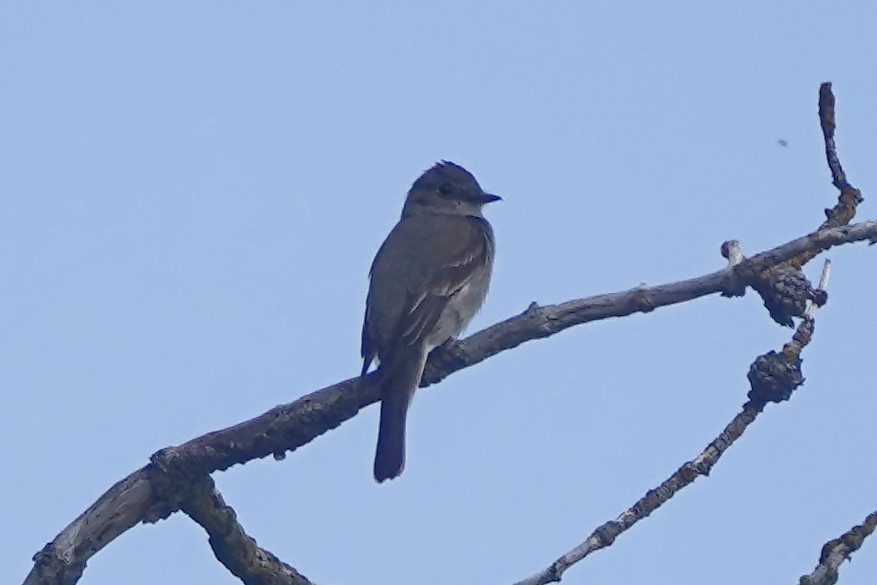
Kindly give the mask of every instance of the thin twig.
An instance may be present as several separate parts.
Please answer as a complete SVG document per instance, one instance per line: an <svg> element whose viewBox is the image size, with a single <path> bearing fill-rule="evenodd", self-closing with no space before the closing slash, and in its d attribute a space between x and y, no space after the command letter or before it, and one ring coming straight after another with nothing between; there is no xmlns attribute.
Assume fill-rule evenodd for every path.
<svg viewBox="0 0 877 585"><path fill-rule="evenodd" d="M811 313L798 327L790 342L786 343L780 353L773 352L757 357L750 371L750 381L753 387L741 412L736 415L713 441L693 459L685 463L665 481L644 496L614 520L605 523L594 530L586 540L556 560L543 570L514 585L543 585L560 581L564 572L573 565L598 550L612 545L616 538L667 502L679 491L692 483L700 476L707 476L728 448L738 440L763 410L767 401L778 402L788 399L794 390L803 380L798 371L801 363L800 354L812 338L814 323ZM768 369L768 390L758 386L764 380L751 372L766 365ZM820 283L822 291L827 286L830 263L826 262ZM778 381L773 378L777 371L777 363L784 367L779 372L791 371L791 376ZM818 308L814 302L812 309Z"/></svg>
<svg viewBox="0 0 877 585"><path fill-rule="evenodd" d="M810 288L806 277L801 271L802 267L818 255L812 251L807 251L798 256L762 272L759 279L754 281L751 286L761 297L772 318L778 323L791 327L795 324L793 318L806 316L806 297L802 293ZM863 201L860 191L851 185L847 179L838 157L835 139L836 122L835 111L835 98L831 90L831 83L827 82L820 85L818 114L823 135L826 158L832 177L832 182L840 192L835 206L825 210L826 218L820 226L819 230L848 225L855 216L858 204ZM825 303L826 297L812 298L818 304Z"/></svg>
<svg viewBox="0 0 877 585"><path fill-rule="evenodd" d="M738 240L730 240L723 243L721 247L721 255L728 260L728 267L730 268L742 262L744 258L741 245Z"/></svg>
<svg viewBox="0 0 877 585"><path fill-rule="evenodd" d="M849 224L855 216L859 204L864 201L861 191L849 183L838 156L835 138L836 123L835 100L830 81L820 85L818 112L824 143L827 164L832 176L832 183L840 191L837 203L831 209L825 209L826 218L819 229L824 229L838 227ZM800 268L817 255L807 251L791 263Z"/></svg>
<svg viewBox="0 0 877 585"><path fill-rule="evenodd" d="M827 258L824 262L823 268L816 291L826 291L830 277L831 265L831 260ZM811 301L807 309L805 316L808 318L812 318L819 305L816 301Z"/></svg>
<svg viewBox="0 0 877 585"><path fill-rule="evenodd" d="M820 85L818 113L824 140L826 159L831 173L834 186L841 191L851 188L837 154L837 148L835 139L836 123L836 114L835 110L836 100L832 90L832 82L825 82Z"/></svg>
<svg viewBox="0 0 877 585"><path fill-rule="evenodd" d="M570 567L596 551L611 545L617 537L645 518L675 495L678 491L690 484L699 476L707 476L726 449L735 442L755 419L761 410L753 406L748 406L738 413L719 435L698 456L684 464L666 480L654 489L650 490L639 500L614 520L605 523L594 530L586 540L556 560L545 569L534 575L516 583L515 585L542 585L560 581L564 572Z"/></svg>
<svg viewBox="0 0 877 585"><path fill-rule="evenodd" d="M836 539L829 541L823 546L818 564L811 574L800 578L799 585L834 585L838 580L838 570L843 561L848 559L850 555L861 547L865 539L872 534L877 526L877 512L873 512L867 516L862 524L856 526Z"/></svg>

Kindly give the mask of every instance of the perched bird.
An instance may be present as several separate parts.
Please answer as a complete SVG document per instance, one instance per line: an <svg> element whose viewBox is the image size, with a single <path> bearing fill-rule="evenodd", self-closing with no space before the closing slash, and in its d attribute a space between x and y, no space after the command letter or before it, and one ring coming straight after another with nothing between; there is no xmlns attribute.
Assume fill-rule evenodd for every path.
<svg viewBox="0 0 877 585"><path fill-rule="evenodd" d="M422 375L428 352L449 339L458 336L480 308L487 293L494 256L494 238L492 228L482 214L482 206L502 198L484 191L471 173L453 162L441 161L422 174L408 192L400 219L381 246L372 264L362 335L363 377L374 359L379 360L378 378L382 392L380 424L373 475L378 482L397 477L403 470L405 458L405 430L408 407Z"/></svg>

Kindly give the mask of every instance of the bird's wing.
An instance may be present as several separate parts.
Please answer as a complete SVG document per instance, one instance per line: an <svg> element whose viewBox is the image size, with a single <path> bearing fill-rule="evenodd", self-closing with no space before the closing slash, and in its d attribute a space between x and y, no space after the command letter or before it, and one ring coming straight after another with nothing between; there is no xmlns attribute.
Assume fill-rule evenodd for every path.
<svg viewBox="0 0 877 585"><path fill-rule="evenodd" d="M481 227L483 220L467 217L452 217L447 220L455 224L454 229L439 230L422 240L424 248L421 252L434 261L426 265L421 279L414 279L414 285L407 292L406 310L400 316L396 338L398 343L404 346L419 344L434 328L450 299L469 283L475 273L486 264L492 251Z"/></svg>
<svg viewBox="0 0 877 585"><path fill-rule="evenodd" d="M469 282L478 269L488 262L492 249L484 220L472 217L452 216L445 218L431 218L427 221L411 218L402 220L390 234L375 259L372 269L369 295L375 294L395 305L392 309L379 314L367 313L363 331L363 358L377 354L402 354L406 348L417 348L434 328L449 300Z"/></svg>
<svg viewBox="0 0 877 585"><path fill-rule="evenodd" d="M366 312L363 323L361 338L361 356L363 359L363 366L361 372L361 376L365 376L370 366L376 355L377 351L374 340L371 335L369 328L368 301L366 302Z"/></svg>

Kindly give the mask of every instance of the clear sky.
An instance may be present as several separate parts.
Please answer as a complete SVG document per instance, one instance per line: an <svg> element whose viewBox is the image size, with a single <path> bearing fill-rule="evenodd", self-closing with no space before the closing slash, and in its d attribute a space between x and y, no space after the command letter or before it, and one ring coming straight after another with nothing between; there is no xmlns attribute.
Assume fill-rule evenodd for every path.
<svg viewBox="0 0 877 585"><path fill-rule="evenodd" d="M498 254L491 293L471 331L521 312L532 301L547 303L698 275L721 268L720 243L736 237L749 255L811 231L836 198L824 160L816 110L819 83L831 80L838 98L839 151L851 181L866 194L858 218L877 218L876 7L869 1L681 2L288 2L29 2L10 0L0 5L0 436L5 451L0 497L4 505L0 583L19 583L31 567L30 557L116 481L145 463L152 452L245 419L357 372L367 269L414 179L439 158L461 163L506 200L487 209L497 235ZM321 585L511 583L542 568L663 480L715 436L745 401L748 366L758 354L781 347L792 331L775 326L752 293L741 299L709 298L643 315L595 323L508 351L418 394L411 411L408 465L400 480L377 486L370 476L379 409L371 408L282 461L258 461L215 475L218 487L257 541ZM818 313L815 341L804 351L806 384L790 403L771 407L715 469L615 543L566 573L564 584L793 582L813 569L822 546L875 510L875 302L877 250L860 245L835 251L829 305ZM90 561L82 584L237 583L213 558L201 528L179 514L157 525L135 527ZM840 571L843 585L875 583L877 543L870 542Z"/></svg>

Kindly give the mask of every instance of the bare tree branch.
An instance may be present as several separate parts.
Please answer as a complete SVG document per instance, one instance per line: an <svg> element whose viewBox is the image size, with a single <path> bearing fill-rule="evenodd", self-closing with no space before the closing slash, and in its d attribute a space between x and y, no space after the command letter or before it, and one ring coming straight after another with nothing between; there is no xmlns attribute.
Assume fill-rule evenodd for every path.
<svg viewBox="0 0 877 585"><path fill-rule="evenodd" d="M724 451L739 438L760 412L755 406L743 409L707 447L695 458L687 462L661 484L648 492L639 500L614 520L608 521L594 530L585 541L560 557L542 571L516 583L515 585L542 585L560 581L564 572L570 567L596 551L612 545L616 538L669 500L677 492L691 483L699 476L707 476Z"/></svg>
<svg viewBox="0 0 877 585"><path fill-rule="evenodd" d="M748 377L752 386L743 409L699 456L686 463L666 481L646 495L616 519L600 526L581 544L555 561L544 570L515 585L540 585L560 581L564 571L593 552L611 545L616 537L666 502L678 491L691 483L700 475L707 475L726 449L737 440L763 409L767 402L779 402L790 398L794 389L802 383L800 351L809 343L813 330L813 315L817 307L826 301L825 291L830 273L831 263L826 259L818 288L821 294L814 294L800 268L819 253L814 250L808 250L783 262L774 264L758 272L756 278L746 283L759 292L773 319L782 325L793 325L792 317L804 317L791 342L786 344L781 353L772 352L758 357L752 364ZM855 215L858 205L863 199L860 192L849 184L837 155L834 137L835 127L835 98L831 90L831 83L822 83L819 94L819 117L824 139L827 162L835 185L840 192L837 205L825 211L827 218L819 230L846 226ZM742 257L739 242L735 240L722 244L722 255L729 260L729 268L739 264ZM739 286L722 293L728 296L742 294L746 287ZM807 306L807 298L813 301Z"/></svg>
<svg viewBox="0 0 877 585"><path fill-rule="evenodd" d="M836 539L827 542L822 548L819 563L811 574L800 578L799 585L834 585L838 580L838 569L842 562L850 557L850 555L861 547L865 539L872 534L877 526L877 512L873 512L867 516L862 524L856 526Z"/></svg>
<svg viewBox="0 0 877 585"><path fill-rule="evenodd" d="M585 541L557 559L543 570L514 585L542 585L561 581L563 573L570 567L596 551L612 545L617 537L667 502L679 491L692 483L700 476L707 476L726 450L737 441L763 410L767 403L788 400L795 389L804 382L800 373L801 351L811 340L814 327L813 317L807 317L799 325L791 341L785 345L780 353L772 352L758 357L751 366L749 376L752 388L748 395L749 399L741 410L712 442L693 459L685 463L666 480L657 487L649 491L639 500L614 520L605 523L594 530ZM821 290L827 285L830 263L826 261L820 283ZM809 310L815 310L817 304L813 303Z"/></svg>
<svg viewBox="0 0 877 585"><path fill-rule="evenodd" d="M814 232L747 259L733 267L702 276L663 285L639 287L620 292L594 296L546 306L532 305L523 313L487 328L465 339L435 350L430 356L421 386L425 387L440 381L449 374L530 340L548 337L573 326L614 317L621 317L640 312L649 312L657 308L689 301L701 297L747 286L761 278L761 272L806 252L824 251L834 246L849 242L870 240L877 225L877 219L848 226Z"/></svg>
<svg viewBox="0 0 877 585"><path fill-rule="evenodd" d="M146 468L142 468L114 485L91 506L69 525L50 543L34 556L35 566L24 581L24 585L50 584L55 585L76 583L84 570L88 559L121 534L144 519L144 513L153 503L155 496Z"/></svg>
<svg viewBox="0 0 877 585"><path fill-rule="evenodd" d="M165 449L153 455L152 462L116 484L33 558L36 563L24 585L51 584L70 585L78 581L87 560L112 540L141 521L154 522L180 509L179 496L155 487L166 482L161 477L167 474L176 474L194 481L209 473L272 454L279 458L351 418L362 408L379 400L379 394L372 377L348 379L307 395L289 404L278 406L259 416L231 427L204 435L179 446ZM547 306L532 305L523 313L487 328L463 340L444 345L431 353L421 386L431 385L453 373L527 341L544 338L579 324L651 310L735 288L750 282L760 271L810 251L824 251L834 246L877 238L877 219L852 225L814 232L743 261L735 266L688 280L585 298Z"/></svg>
<svg viewBox="0 0 877 585"><path fill-rule="evenodd" d="M826 219L821 225L819 229L831 228L849 224L855 216L858 204L864 201L860 191L849 183L838 156L835 139L836 121L835 106L836 102L831 82L825 82L820 85L818 111L821 129L823 134L826 158L832 177L833 184L840 192L837 204L830 209L825 209ZM797 259L797 265L802 266L816 255L811 252L807 252Z"/></svg>
<svg viewBox="0 0 877 585"><path fill-rule="evenodd" d="M246 534L242 526L238 523L234 510L226 505L220 493L216 489L212 479L208 476L192 484L190 496L182 502L181 509L209 533L209 542L217 559L234 575L247 585L313 585L306 577L268 551L259 547L254 539Z"/></svg>
<svg viewBox="0 0 877 585"><path fill-rule="evenodd" d="M380 399L373 375L339 382L234 426L205 435L154 454L150 463L114 485L34 557L34 566L24 585L50 584L71 585L79 580L88 560L116 537L140 522L156 522L183 508L209 532L217 557L247 583L308 583L304 577L257 546L235 521L233 512L213 489L208 474L272 454L278 459L356 415L360 409ZM446 376L528 341L544 338L574 326L603 319L631 315L717 293L738 297L749 286L761 289L774 282L771 269L783 263L800 265L830 247L865 240L877 240L877 220L847 226L862 195L847 183L834 149L834 97L825 83L820 91L820 119L826 139L826 152L835 183L842 192L837 207L826 212L829 219L820 230L744 260L738 246L727 247L728 268L683 281L584 298L547 306L532 305L523 313L487 328L464 340L447 343L431 353L420 387L440 382ZM714 460L745 430L754 404L752 400L703 454L681 468L661 489L669 490L667 498L714 464ZM621 526L618 520L591 536L604 546L618 535L612 532ZM649 514L659 495L650 493L640 503L639 513ZM259 581L266 574L274 575L279 581ZM781 297L789 291L771 291Z"/></svg>
<svg viewBox="0 0 877 585"><path fill-rule="evenodd" d="M761 297L772 318L778 323L790 327L794 326L793 317L804 317L805 299L800 292L810 289L810 283L800 269L817 255L812 251L808 251L786 262L775 266L761 273L761 278L752 282L751 286ZM835 98L831 90L831 83L827 82L820 85L818 113L823 136L827 163L831 172L833 183L840 192L837 203L833 208L825 210L826 220L820 225L819 230L847 225L854 217L859 203L863 201L860 191L848 182L837 155L834 134L836 126L835 121Z"/></svg>

